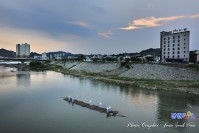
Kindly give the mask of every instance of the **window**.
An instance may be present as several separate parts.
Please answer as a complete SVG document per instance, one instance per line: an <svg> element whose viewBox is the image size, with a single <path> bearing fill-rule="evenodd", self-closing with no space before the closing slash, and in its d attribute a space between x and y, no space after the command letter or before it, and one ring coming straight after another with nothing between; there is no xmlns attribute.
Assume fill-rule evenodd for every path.
<svg viewBox="0 0 199 133"><path fill-rule="evenodd" d="M184 56L185 58L185 55Z"/></svg>
<svg viewBox="0 0 199 133"><path fill-rule="evenodd" d="M186 43L183 44L186 45Z"/></svg>
<svg viewBox="0 0 199 133"><path fill-rule="evenodd" d="M170 40L170 37L168 37L168 40Z"/></svg>
<svg viewBox="0 0 199 133"><path fill-rule="evenodd" d="M169 43L168 46L169 47L170 47Z"/></svg>
<svg viewBox="0 0 199 133"><path fill-rule="evenodd" d="M166 47L166 45L163 46Z"/></svg>
<svg viewBox="0 0 199 133"><path fill-rule="evenodd" d="M167 53L170 54L170 52Z"/></svg>
<svg viewBox="0 0 199 133"><path fill-rule="evenodd" d="M165 59L165 56L164 57Z"/></svg>
<svg viewBox="0 0 199 133"><path fill-rule="evenodd" d="M172 53L175 54L175 52Z"/></svg>
<svg viewBox="0 0 199 133"><path fill-rule="evenodd" d="M166 41L164 41L164 44L166 44Z"/></svg>
<svg viewBox="0 0 199 133"><path fill-rule="evenodd" d="M165 47L164 50L165 52Z"/></svg>
<svg viewBox="0 0 199 133"><path fill-rule="evenodd" d="M180 38L180 36L177 37Z"/></svg>
<svg viewBox="0 0 199 133"><path fill-rule="evenodd" d="M175 44L173 44L173 47L175 47Z"/></svg>
<svg viewBox="0 0 199 133"><path fill-rule="evenodd" d="M174 54L173 57L174 59Z"/></svg>
<svg viewBox="0 0 199 133"><path fill-rule="evenodd" d="M178 59L180 57L178 54Z"/></svg>
<svg viewBox="0 0 199 133"><path fill-rule="evenodd" d="M173 36L173 39L175 39L175 36Z"/></svg>
<svg viewBox="0 0 199 133"><path fill-rule="evenodd" d="M170 58L170 56L167 57Z"/></svg>
<svg viewBox="0 0 199 133"><path fill-rule="evenodd" d="M177 45L180 46L180 44Z"/></svg>
<svg viewBox="0 0 199 133"><path fill-rule="evenodd" d="M183 35L186 36L186 34Z"/></svg>
<svg viewBox="0 0 199 133"><path fill-rule="evenodd" d="M170 43L170 41L167 42Z"/></svg>
<svg viewBox="0 0 199 133"><path fill-rule="evenodd" d="M172 49L175 50L175 48Z"/></svg>
<svg viewBox="0 0 199 133"><path fill-rule="evenodd" d="M163 39L166 40L166 38Z"/></svg>
<svg viewBox="0 0 199 133"><path fill-rule="evenodd" d="M186 47L183 48L186 49Z"/></svg>
<svg viewBox="0 0 199 133"><path fill-rule="evenodd" d="M179 50L178 53L179 54L180 54Z"/></svg>
<svg viewBox="0 0 199 133"><path fill-rule="evenodd" d="M175 43L175 40L173 40L173 43Z"/></svg>
<svg viewBox="0 0 199 133"><path fill-rule="evenodd" d="M180 42L180 40L177 41Z"/></svg>
<svg viewBox="0 0 199 133"><path fill-rule="evenodd" d="M186 39L183 40L186 41Z"/></svg>
<svg viewBox="0 0 199 133"><path fill-rule="evenodd" d="M185 50L184 53L186 53Z"/></svg>
<svg viewBox="0 0 199 133"><path fill-rule="evenodd" d="M168 48L168 52L170 49L171 48Z"/></svg>
<svg viewBox="0 0 199 133"><path fill-rule="evenodd" d="M165 56L165 51L164 54Z"/></svg>

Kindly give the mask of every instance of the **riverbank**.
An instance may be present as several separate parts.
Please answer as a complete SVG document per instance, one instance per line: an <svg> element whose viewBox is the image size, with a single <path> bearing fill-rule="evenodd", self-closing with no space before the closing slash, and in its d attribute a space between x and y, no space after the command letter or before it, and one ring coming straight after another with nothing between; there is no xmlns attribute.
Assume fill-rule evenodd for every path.
<svg viewBox="0 0 199 133"><path fill-rule="evenodd" d="M120 67L120 63L97 63L75 62L64 62L66 63L58 62L54 62L49 65L49 70L51 70L65 74L73 75L87 78L91 78L95 80L103 81L112 83L128 85L136 87L151 89L160 90L176 91L188 93L195 94L199 95L199 74L197 70L195 71L192 69L186 68L172 67L163 65L153 64L131 64L129 68L124 67ZM135 74L138 73L137 75Z"/></svg>

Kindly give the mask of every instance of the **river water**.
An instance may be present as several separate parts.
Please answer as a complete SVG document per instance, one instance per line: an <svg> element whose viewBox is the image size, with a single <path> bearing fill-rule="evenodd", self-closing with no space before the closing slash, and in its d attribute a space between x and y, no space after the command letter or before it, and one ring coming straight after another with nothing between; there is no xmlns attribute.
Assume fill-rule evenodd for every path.
<svg viewBox="0 0 199 133"><path fill-rule="evenodd" d="M0 77L0 133L78 133L82 132L97 133L146 133L150 132L151 133L173 133L196 133L199 129L199 96L176 92L150 90L146 89L137 88L125 85L112 84L87 78L71 76L51 71L43 72L28 72L30 71L22 72L18 71L15 76L5 77ZM118 110L121 114L127 117L111 117L107 118L105 114L84 108L77 105L72 105L65 101L61 98L69 95L74 97L79 100L87 102L90 100L97 105L102 102L104 106L111 106L113 110ZM173 119L171 117L171 113L185 113L191 111L194 117L183 118L179 120ZM149 128L150 125L154 125L153 126Z"/></svg>

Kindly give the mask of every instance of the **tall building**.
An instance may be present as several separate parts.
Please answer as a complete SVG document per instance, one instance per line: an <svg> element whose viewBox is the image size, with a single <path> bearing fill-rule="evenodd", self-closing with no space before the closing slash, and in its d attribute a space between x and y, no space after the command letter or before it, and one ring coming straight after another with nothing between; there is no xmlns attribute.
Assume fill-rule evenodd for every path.
<svg viewBox="0 0 199 133"><path fill-rule="evenodd" d="M17 57L21 57L26 58L24 57L29 57L30 53L30 45L26 43L24 44L16 44L16 55Z"/></svg>
<svg viewBox="0 0 199 133"><path fill-rule="evenodd" d="M176 29L172 31L167 32L165 31L160 32L160 50L160 61L163 62L188 62L189 60L189 54L190 36L190 31L187 31L186 27L185 29L181 29L177 30Z"/></svg>

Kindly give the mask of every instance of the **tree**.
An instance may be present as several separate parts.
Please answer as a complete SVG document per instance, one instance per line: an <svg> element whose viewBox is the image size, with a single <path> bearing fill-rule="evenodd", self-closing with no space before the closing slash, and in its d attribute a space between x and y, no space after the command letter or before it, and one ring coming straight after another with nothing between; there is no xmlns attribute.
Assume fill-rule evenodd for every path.
<svg viewBox="0 0 199 133"><path fill-rule="evenodd" d="M149 56L145 58L147 59L145 60L150 61L155 61L153 57L151 56Z"/></svg>
<svg viewBox="0 0 199 133"><path fill-rule="evenodd" d="M79 54L78 56L78 60L83 61L86 59L84 55L83 54Z"/></svg>
<svg viewBox="0 0 199 133"><path fill-rule="evenodd" d="M133 57L132 56L131 61L138 62L142 61L141 60L141 59L137 57Z"/></svg>
<svg viewBox="0 0 199 133"><path fill-rule="evenodd" d="M125 58L125 62L130 62L130 58Z"/></svg>

